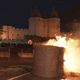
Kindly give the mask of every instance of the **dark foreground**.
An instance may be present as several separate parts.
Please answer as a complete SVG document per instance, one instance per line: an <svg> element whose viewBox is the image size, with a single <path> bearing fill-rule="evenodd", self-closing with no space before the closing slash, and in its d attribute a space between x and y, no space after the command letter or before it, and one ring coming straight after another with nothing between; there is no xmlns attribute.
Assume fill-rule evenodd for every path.
<svg viewBox="0 0 80 80"><path fill-rule="evenodd" d="M71 77L71 76L64 79L58 79L48 78L44 78L37 76L33 76L32 73L32 58L23 59L19 58L12 59L8 58L10 59L6 58L4 59L0 59L0 80L80 80L80 76Z"/></svg>

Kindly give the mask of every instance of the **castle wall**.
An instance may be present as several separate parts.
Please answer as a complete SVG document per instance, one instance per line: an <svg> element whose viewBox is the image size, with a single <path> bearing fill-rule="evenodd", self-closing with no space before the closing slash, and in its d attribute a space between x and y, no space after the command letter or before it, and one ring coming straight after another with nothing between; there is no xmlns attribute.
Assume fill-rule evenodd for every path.
<svg viewBox="0 0 80 80"><path fill-rule="evenodd" d="M4 40L5 39L9 40L7 39L12 39L10 40L15 39L15 40L18 39L23 39L25 35L29 34L28 33L28 30L26 29L21 29L10 26L3 26L3 31L4 31L2 35L2 39Z"/></svg>
<svg viewBox="0 0 80 80"><path fill-rule="evenodd" d="M49 37L54 37L56 35L54 34L59 34L60 32L60 19L56 18L51 18L47 21L49 22L48 26L49 24L48 28L49 26L48 31L49 29Z"/></svg>

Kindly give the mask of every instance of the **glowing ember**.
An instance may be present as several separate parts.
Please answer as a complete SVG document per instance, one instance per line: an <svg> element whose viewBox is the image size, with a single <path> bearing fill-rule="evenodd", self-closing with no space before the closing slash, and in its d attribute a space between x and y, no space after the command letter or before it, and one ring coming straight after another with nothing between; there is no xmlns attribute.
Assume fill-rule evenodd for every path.
<svg viewBox="0 0 80 80"><path fill-rule="evenodd" d="M67 37L63 37L57 36L55 41L55 39L51 39L44 45L51 45L60 47L64 47L65 48L64 57L64 68L65 72L76 72L80 73L80 61L79 63L80 59L80 40L79 39L75 39L69 38L67 40Z"/></svg>

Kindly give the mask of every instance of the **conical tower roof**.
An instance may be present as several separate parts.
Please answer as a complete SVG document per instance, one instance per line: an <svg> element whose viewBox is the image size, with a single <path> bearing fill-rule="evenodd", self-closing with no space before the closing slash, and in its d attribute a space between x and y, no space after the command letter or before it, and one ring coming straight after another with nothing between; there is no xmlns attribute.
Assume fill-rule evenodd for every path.
<svg viewBox="0 0 80 80"><path fill-rule="evenodd" d="M52 9L51 14L50 12L50 17L57 17L58 18L59 17L58 13L56 9Z"/></svg>
<svg viewBox="0 0 80 80"><path fill-rule="evenodd" d="M41 15L38 9L34 8L32 11L32 17L41 17Z"/></svg>

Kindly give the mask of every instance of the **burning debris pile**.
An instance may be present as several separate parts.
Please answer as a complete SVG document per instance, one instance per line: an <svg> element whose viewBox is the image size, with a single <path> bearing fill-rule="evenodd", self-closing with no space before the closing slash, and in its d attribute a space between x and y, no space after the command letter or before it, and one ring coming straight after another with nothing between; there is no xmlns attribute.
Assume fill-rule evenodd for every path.
<svg viewBox="0 0 80 80"><path fill-rule="evenodd" d="M51 39L46 43L44 44L47 45L51 45L60 47L64 47L65 48L64 55L64 69L65 73L80 73L80 61L79 63L80 59L80 40L78 38L74 38L66 37L56 36L56 41L55 39Z"/></svg>
<svg viewBox="0 0 80 80"><path fill-rule="evenodd" d="M50 65L52 65L52 64L50 64L50 62L49 62L50 60L47 60L48 58L46 58L46 56L48 57L51 57L51 58L49 58L50 59L53 58L49 55L48 54L52 54L53 55L53 54L58 54L57 56L64 56L60 58L63 58L63 60L64 60L62 64L63 64L64 73L65 75L63 75L67 77L67 76L74 76L75 77L75 76L80 76L80 62L79 61L80 61L80 40L77 38L76 37L67 37L67 36L56 36L56 38L55 39L51 39L50 40L44 43L39 43L39 44L36 44L36 48L34 49L35 51L34 52L35 52L35 55L34 55L35 66L34 66L34 69L37 69L37 70L34 70L34 74L41 75L41 76L47 76L47 75L53 77L52 75L54 74L51 73L51 75L49 73L47 74L47 71L44 72L44 69L46 68L46 70L47 70L47 68L50 68L51 66ZM58 48L60 47L61 48L61 47L64 48L64 52L61 53L61 52L57 52L57 51L55 52L55 49L52 48L53 49L52 52L54 52L53 54L52 53L50 53L51 51L48 51L46 48L48 47L49 48L50 46L52 47L53 46L53 47L58 47L58 48L56 48L59 51ZM43 64L44 66L41 65L41 67L40 67L40 65L38 64L37 60L38 61L38 58L39 58L39 61L41 62L41 64ZM40 60L40 56L44 55L45 56L44 58L42 56ZM45 45L45 51L43 50ZM62 53L64 53L64 55L62 55ZM53 61L55 63L55 66L56 66L56 63ZM58 60L58 64L60 64ZM42 68L42 72L41 72L41 68ZM36 59L35 59L35 56L36 56ZM51 70L52 68L48 70ZM54 77L57 77L57 76L54 76ZM40 50L38 48L40 48ZM47 54L47 52L49 53ZM49 66L47 67L47 65ZM43 72L43 75L42 75ZM46 47L46 46L48 46ZM59 54L61 54L59 55ZM38 58L37 57L38 56ZM49 64L48 63L49 62ZM46 67L44 68L44 67ZM38 50L37 49L38 49ZM37 51L36 50L37 50ZM36 52L35 52L36 51ZM45 54L46 53L46 54ZM47 55L46 55L47 54ZM45 55L46 55L46 56ZM55 56L54 56L55 57ZM44 58L45 58L45 59ZM46 59L46 60L45 59ZM62 60L62 59L61 59ZM47 64L46 64L47 63ZM50 64L50 65L49 65ZM43 69L44 68L44 69ZM61 69L62 69L62 68ZM40 72L41 72L41 73ZM63 74L63 73L62 73Z"/></svg>

